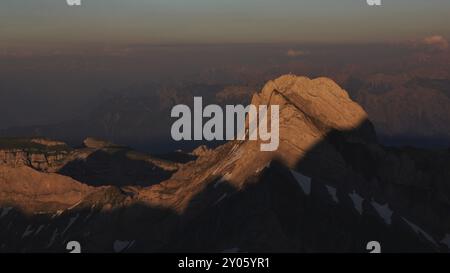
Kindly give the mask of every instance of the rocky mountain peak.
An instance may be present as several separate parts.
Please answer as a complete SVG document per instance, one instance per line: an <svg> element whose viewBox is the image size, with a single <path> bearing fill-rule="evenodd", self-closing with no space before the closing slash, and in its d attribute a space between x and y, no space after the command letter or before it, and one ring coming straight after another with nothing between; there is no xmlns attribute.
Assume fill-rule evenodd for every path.
<svg viewBox="0 0 450 273"><path fill-rule="evenodd" d="M314 163L309 173L313 172L340 175L345 168L345 162L341 155L329 141L329 135L337 132L342 134L346 141L369 143L375 139L375 133L367 118L365 111L356 103L351 100L346 91L342 89L332 80L325 78L312 79L290 75L286 75L267 83L260 93L254 95L252 101L253 105L279 105L279 146L277 150L272 152L261 152L260 147L261 141L232 141L206 153L200 153L198 159L183 166L171 179L153 187L144 190L143 194L149 202L155 205L169 206L177 210L182 211L190 200L189 196L193 196L213 179L218 177L239 189L245 188L257 176L274 161L280 162L288 168L296 169L299 163L304 160L305 156L314 157ZM159 198L161 188L179 188L176 194L169 197Z"/></svg>
<svg viewBox="0 0 450 273"><path fill-rule="evenodd" d="M254 95L252 102L257 105L262 104L278 104L287 108L290 106L296 107L296 111L300 112L308 118L312 120L324 129L329 130L333 129L338 130L352 130L359 126L363 121L367 120L367 114L360 105L350 99L348 93L332 80L324 77L313 79L291 75L284 75L266 84L260 93ZM285 111L285 116L289 115L289 111Z"/></svg>
<svg viewBox="0 0 450 273"><path fill-rule="evenodd" d="M280 129L280 147L268 160L275 158L279 159L292 168L307 152L311 150L319 143L323 144L325 139L331 134L339 133L349 141L368 143L376 141L376 135L372 125L368 119L367 114L360 105L351 100L347 92L341 88L332 80L324 77L313 79L291 75L285 75L267 83L261 91L253 96L252 105L280 105L279 117ZM331 151L327 151L325 156L330 156ZM256 148L252 148L255 153L259 154ZM261 158L261 154L256 157Z"/></svg>

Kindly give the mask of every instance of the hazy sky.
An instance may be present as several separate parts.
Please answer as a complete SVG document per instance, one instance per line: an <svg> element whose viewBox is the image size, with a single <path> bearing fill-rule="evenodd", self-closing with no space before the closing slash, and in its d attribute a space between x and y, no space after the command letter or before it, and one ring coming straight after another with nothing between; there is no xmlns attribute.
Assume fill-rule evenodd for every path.
<svg viewBox="0 0 450 273"><path fill-rule="evenodd" d="M430 35L442 35L448 37L450 33L450 0L383 0L383 7L369 7L364 0L82 0L82 7L68 7L65 0L0 0L0 45L15 46L62 43L105 42L110 43L179 43L264 42L364 42L393 41L418 38Z"/></svg>

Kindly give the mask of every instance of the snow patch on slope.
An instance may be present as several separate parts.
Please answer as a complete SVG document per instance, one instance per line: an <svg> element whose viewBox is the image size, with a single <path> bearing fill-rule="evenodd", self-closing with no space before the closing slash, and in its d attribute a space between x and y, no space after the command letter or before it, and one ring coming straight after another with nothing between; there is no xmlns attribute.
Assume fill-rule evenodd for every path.
<svg viewBox="0 0 450 273"><path fill-rule="evenodd" d="M12 207L8 207L6 208L2 208L2 213L0 214L0 218L2 218L8 214L12 209Z"/></svg>
<svg viewBox="0 0 450 273"><path fill-rule="evenodd" d="M227 193L225 193L212 205L215 206L218 204L227 197Z"/></svg>
<svg viewBox="0 0 450 273"><path fill-rule="evenodd" d="M328 192L332 198L332 199L335 203L339 203L339 200L337 196L337 189L331 186L327 185L325 185Z"/></svg>
<svg viewBox="0 0 450 273"><path fill-rule="evenodd" d="M387 202L385 205L381 205L374 201L371 202L372 205L380 216L384 220L387 225L389 225L392 223L392 219L393 211L389 208L389 204Z"/></svg>
<svg viewBox="0 0 450 273"><path fill-rule="evenodd" d="M26 229L22 235L22 238L24 238L28 236L34 232L31 228L31 225L28 225L26 228Z"/></svg>
<svg viewBox="0 0 450 273"><path fill-rule="evenodd" d="M409 221L403 217L402 218L413 230L416 233L423 236L423 237L429 241L434 245L437 246L437 244L436 242L431 235L430 235L418 226L415 224Z"/></svg>
<svg viewBox="0 0 450 273"><path fill-rule="evenodd" d="M114 252L119 253L131 247L135 242L134 240L132 241L124 241L116 240L113 244L113 246Z"/></svg>
<svg viewBox="0 0 450 273"><path fill-rule="evenodd" d="M69 221L68 225L66 227L62 233L63 234L65 234L67 230L71 227L78 218L79 216L79 214L76 214L76 216L72 217L71 218Z"/></svg>
<svg viewBox="0 0 450 273"><path fill-rule="evenodd" d="M442 244L446 245L449 250L450 248L450 234L446 234L444 238L440 241Z"/></svg>
<svg viewBox="0 0 450 273"><path fill-rule="evenodd" d="M349 196L351 199L353 203L356 210L362 215L363 211L363 204L364 198L363 198L355 191L353 191L353 192L349 194Z"/></svg>
<svg viewBox="0 0 450 273"><path fill-rule="evenodd" d="M311 193L311 178L303 175L293 170L291 170L291 172L299 184L303 191L306 195L310 195Z"/></svg>

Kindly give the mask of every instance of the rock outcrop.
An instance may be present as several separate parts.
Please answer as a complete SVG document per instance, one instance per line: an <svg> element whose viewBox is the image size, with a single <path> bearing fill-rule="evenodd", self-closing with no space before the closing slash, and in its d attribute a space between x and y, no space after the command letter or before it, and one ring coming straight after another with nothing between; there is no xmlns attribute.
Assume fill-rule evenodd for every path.
<svg viewBox="0 0 450 273"><path fill-rule="evenodd" d="M12 206L28 212L54 212L58 210L65 209L79 202L90 193L94 191L94 188L85 185L68 177L56 174L50 174L39 172L31 168L25 166L17 167L0 166L0 203L3 207Z"/></svg>
<svg viewBox="0 0 450 273"><path fill-rule="evenodd" d="M68 145L64 142L52 140L44 138L34 138L29 141L32 143L33 143L41 145L48 147L54 147L52 148L59 147L64 147Z"/></svg>
<svg viewBox="0 0 450 273"><path fill-rule="evenodd" d="M83 142L84 146L88 148L99 149L104 148L108 148L117 147L117 145L107 141L91 137L87 137Z"/></svg>
<svg viewBox="0 0 450 273"><path fill-rule="evenodd" d="M211 152L211 148L210 150L207 146L204 145L202 145L198 147L191 152L191 156L192 155L197 157L206 155Z"/></svg>
<svg viewBox="0 0 450 273"><path fill-rule="evenodd" d="M27 150L19 149L13 149L9 150L0 150L0 165L4 165L14 167L28 166L40 171L53 172L60 168L64 162L67 157L69 153L64 151L58 152L54 152L44 153L37 151L35 152Z"/></svg>
<svg viewBox="0 0 450 273"><path fill-rule="evenodd" d="M0 165L15 167L28 166L40 171L49 172L54 172L64 164L65 160L69 155L72 149L63 142L40 138L27 139L21 138L15 139L12 138L8 139L0 139Z"/></svg>

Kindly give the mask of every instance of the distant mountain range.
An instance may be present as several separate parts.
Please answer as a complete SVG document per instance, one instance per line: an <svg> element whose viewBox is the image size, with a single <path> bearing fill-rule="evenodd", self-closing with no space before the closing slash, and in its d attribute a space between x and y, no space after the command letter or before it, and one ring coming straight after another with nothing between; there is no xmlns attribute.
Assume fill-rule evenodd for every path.
<svg viewBox="0 0 450 273"><path fill-rule="evenodd" d="M214 149L200 147L190 154L180 152L159 157L152 156L106 141L90 138L84 141L83 147L77 148L40 138L2 139L0 149L0 252L65 252L67 241L79 241L84 252L365 252L368 241L379 241L384 252L448 252L450 248L450 221L448 214L450 203L449 171L450 150L429 150L414 148L388 148L380 144L368 114L335 82L327 78L310 79L287 74L268 83L250 99L254 105L280 105L280 148L274 152L260 152L259 141L230 141ZM131 106L112 111L106 127L109 131L120 122L134 122L129 128L140 123L130 118L136 114ZM117 105L139 105L148 106L147 102L123 100ZM168 108L157 99L152 105ZM360 87L360 93L369 87Z"/></svg>
<svg viewBox="0 0 450 273"><path fill-rule="evenodd" d="M172 121L170 117L170 111L173 106L180 103L191 105L193 96L202 96L205 103L230 104L247 104L250 100L252 95L259 87L255 85L222 85L188 84L175 88L163 88L156 92L145 94L132 95L122 94L111 97L100 103L91 111L87 113L85 118L81 118L60 123L39 126L13 127L0 131L0 135L12 137L23 136L42 136L63 140L73 145L78 145L88 135L97 137L152 152L167 152L175 147L188 150L196 147L188 144L172 142L169 134ZM363 78L356 76L346 77L340 80L342 85L349 93L351 98L363 106L377 130L380 139L383 143L396 146L409 145L419 147L450 147L450 79L421 78L404 74L396 75L375 74Z"/></svg>
<svg viewBox="0 0 450 273"><path fill-rule="evenodd" d="M388 77L385 75L377 75L372 78L364 80L356 78L351 78L345 83L345 87L350 93L352 98L359 103L365 108L378 131L383 141L390 144L402 145L427 146L439 146L450 147L450 111L450 80L444 79L436 79L400 76L396 77Z"/></svg>

